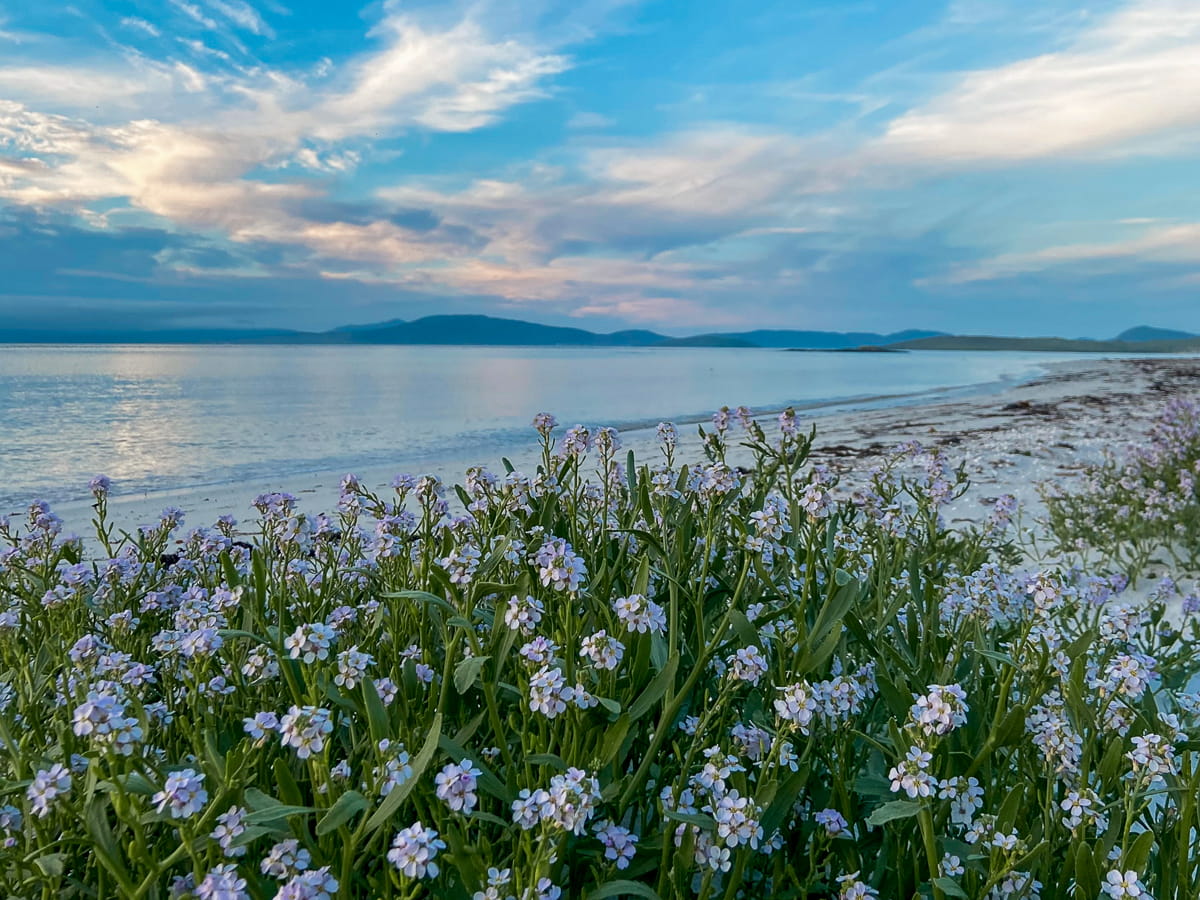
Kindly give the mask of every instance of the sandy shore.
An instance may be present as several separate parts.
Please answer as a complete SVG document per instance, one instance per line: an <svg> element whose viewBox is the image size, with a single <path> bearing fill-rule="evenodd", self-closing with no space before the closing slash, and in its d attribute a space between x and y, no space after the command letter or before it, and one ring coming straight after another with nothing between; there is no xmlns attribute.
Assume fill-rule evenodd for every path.
<svg viewBox="0 0 1200 900"><path fill-rule="evenodd" d="M901 442L913 440L944 448L951 463L964 462L973 484L969 492L946 511L951 522L979 519L996 496L1014 493L1023 504L1026 521L1040 512L1035 485L1047 479L1071 479L1085 463L1097 459L1105 448L1122 448L1136 440L1170 396L1200 393L1200 359L1151 359L1102 359L1048 364L1048 375L997 393L869 410L818 410L800 419L818 425L815 460L833 466L848 487L877 463L882 453ZM153 520L166 505L185 509L189 526L208 524L228 513L243 521L254 518L250 501L260 493L282 489L299 496L302 508L314 512L335 507L342 472L324 472L300 478L276 479L129 496L114 493L109 506L114 520L128 528ZM450 451L433 472L449 482L458 481L468 466L482 464L502 472L500 459L466 459ZM653 428L622 433L622 443L642 460L658 458ZM85 501L55 507L72 531L87 533L92 510ZM367 486L384 490L402 466L355 472ZM681 460L699 459L699 443L694 426L681 426ZM532 429L527 451L510 457L517 469L532 472L539 452Z"/></svg>

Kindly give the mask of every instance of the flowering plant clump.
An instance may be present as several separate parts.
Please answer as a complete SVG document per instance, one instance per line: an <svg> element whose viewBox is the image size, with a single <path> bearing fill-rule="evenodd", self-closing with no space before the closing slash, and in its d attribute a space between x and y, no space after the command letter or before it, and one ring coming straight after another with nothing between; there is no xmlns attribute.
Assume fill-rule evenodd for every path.
<svg viewBox="0 0 1200 900"><path fill-rule="evenodd" d="M1068 492L1051 482L1041 486L1049 532L1058 553L1072 552L1119 568L1134 577L1159 554L1192 572L1200 567L1200 405L1178 397L1168 402L1143 442L1131 446L1125 454L1107 453L1103 460L1084 469L1082 490Z"/></svg>
<svg viewBox="0 0 1200 900"><path fill-rule="evenodd" d="M811 440L788 410L770 436L747 409L721 410L701 433L706 459L682 465L676 428L661 425L662 459L638 466L613 429L572 427L560 439L553 416L536 417L542 460L534 473L472 471L450 492L434 477L399 476L385 497L347 476L335 514L306 515L282 492L256 498L257 521L185 530L178 509L129 534L108 519L108 479L94 480L96 538L89 553L44 503L32 503L26 520L0 523L0 892L15 898L452 898L546 900L561 897L1068 898L1200 896L1200 731L1194 610L1168 617L1169 591L1129 600L1119 579L1060 569L1017 571L1003 515L977 528L948 529L938 511L967 487L940 455L906 444L849 497L828 470L807 464ZM755 457L753 467L733 467L725 454L739 442Z"/></svg>

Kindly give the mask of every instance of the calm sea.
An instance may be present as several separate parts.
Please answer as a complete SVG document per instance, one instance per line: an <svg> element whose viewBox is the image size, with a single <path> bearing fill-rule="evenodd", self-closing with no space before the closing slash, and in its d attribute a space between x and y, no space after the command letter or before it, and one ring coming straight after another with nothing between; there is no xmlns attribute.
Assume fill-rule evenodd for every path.
<svg viewBox="0 0 1200 900"><path fill-rule="evenodd" d="M539 410L554 412L561 422L624 427L701 419L723 404L765 409L853 402L894 402L879 397L984 390L1038 375L1047 361L1069 357L1044 354L922 352L902 354L797 353L771 350L395 347L171 346L0 346L0 511L17 509L38 496L55 502L85 497L90 476L105 472L124 494L404 462L410 471L419 461L471 454L494 464L508 450L531 444L530 420Z"/></svg>

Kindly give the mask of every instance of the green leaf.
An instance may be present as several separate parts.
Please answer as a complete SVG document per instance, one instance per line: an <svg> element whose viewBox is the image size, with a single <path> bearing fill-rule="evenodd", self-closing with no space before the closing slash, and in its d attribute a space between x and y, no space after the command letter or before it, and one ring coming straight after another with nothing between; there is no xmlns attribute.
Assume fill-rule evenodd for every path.
<svg viewBox="0 0 1200 900"><path fill-rule="evenodd" d="M1009 792L1001 806L997 816L996 827L998 831L1010 832L1016 824L1021 810L1021 805L1024 799L1025 788L1024 784L1017 784Z"/></svg>
<svg viewBox="0 0 1200 900"><path fill-rule="evenodd" d="M226 768L224 755L220 751L216 733L214 729L210 728L204 731L203 736L205 753L210 767L215 775L219 787L224 781Z"/></svg>
<svg viewBox="0 0 1200 900"><path fill-rule="evenodd" d="M130 881L129 874L122 859L118 843L106 816L107 799L102 799L89 804L85 812L85 824L89 835L92 839L91 851L117 880L127 885Z"/></svg>
<svg viewBox="0 0 1200 900"><path fill-rule="evenodd" d="M362 692L370 735L374 744L391 736L391 726L387 711L380 696L374 680L369 677L364 677L362 684Z"/></svg>
<svg viewBox="0 0 1200 900"><path fill-rule="evenodd" d="M662 635L653 633L650 637L650 661L652 666L656 672L662 671L666 664L668 656L668 647L666 642Z"/></svg>
<svg viewBox="0 0 1200 900"><path fill-rule="evenodd" d="M808 653L798 666L799 670L806 673L820 670L833 655L840 643L843 636L840 627L830 629L825 635L824 639L812 650Z"/></svg>
<svg viewBox="0 0 1200 900"><path fill-rule="evenodd" d="M461 660L455 667L453 676L454 686L460 695L466 694L469 689L474 685L484 667L491 657L485 656L474 656Z"/></svg>
<svg viewBox="0 0 1200 900"><path fill-rule="evenodd" d="M855 792L863 796L883 798L892 796L889 780L878 774L864 774L855 780L853 786Z"/></svg>
<svg viewBox="0 0 1200 900"><path fill-rule="evenodd" d="M225 639L243 638L268 646L272 643L266 638L248 631L237 629L219 629L218 634Z"/></svg>
<svg viewBox="0 0 1200 900"><path fill-rule="evenodd" d="M222 550L218 557L221 565L226 584L232 589L237 588L241 581L240 575L236 567L228 550Z"/></svg>
<svg viewBox="0 0 1200 900"><path fill-rule="evenodd" d="M126 792L137 794L141 796L152 796L157 789L140 773L132 772L130 773L119 773L109 780L99 782L97 786L101 792L112 792L120 789Z"/></svg>
<svg viewBox="0 0 1200 900"><path fill-rule="evenodd" d="M1085 897L1095 897L1100 894L1101 882L1098 868L1090 845L1081 842L1077 847L1075 862L1075 877L1079 888L1078 895Z"/></svg>
<svg viewBox="0 0 1200 900"><path fill-rule="evenodd" d="M264 610L269 608L267 592L267 569L265 560L261 549L253 549L251 553L251 570L259 608Z"/></svg>
<svg viewBox="0 0 1200 900"><path fill-rule="evenodd" d="M425 591L408 590L404 591L381 594L385 598L407 599L439 607L451 615L455 615L458 611L444 598Z"/></svg>
<svg viewBox="0 0 1200 900"><path fill-rule="evenodd" d="M247 807L251 810L259 810L282 805L280 801L275 798L268 795L256 788L249 787L244 790L244 796Z"/></svg>
<svg viewBox="0 0 1200 900"><path fill-rule="evenodd" d="M773 798L766 807L760 822L766 833L771 834L779 827L790 812L801 795L810 775L808 762L799 771L793 774L777 789Z"/></svg>
<svg viewBox="0 0 1200 900"><path fill-rule="evenodd" d="M974 652L983 657L1017 668L1018 664L1009 654L998 651L975 647Z"/></svg>
<svg viewBox="0 0 1200 900"><path fill-rule="evenodd" d="M288 834L288 830L271 827L256 826L252 827L247 827L230 842L232 847L242 847L247 846L258 838L267 835L284 835Z"/></svg>
<svg viewBox="0 0 1200 900"><path fill-rule="evenodd" d="M912 704L911 693L907 694L889 676L893 674L899 677L899 673L890 673L878 672L876 678L877 685L880 693L893 716L902 717L907 715Z"/></svg>
<svg viewBox="0 0 1200 900"><path fill-rule="evenodd" d="M65 862L66 856L62 853L50 853L37 858L33 863L47 876L53 878L58 878L63 875L65 868Z"/></svg>
<svg viewBox="0 0 1200 900"><path fill-rule="evenodd" d="M888 822L905 818L909 818L917 815L921 808L919 803L909 800L895 800L876 808L866 820L867 824L874 826L882 825Z"/></svg>
<svg viewBox="0 0 1200 900"><path fill-rule="evenodd" d="M280 804L248 813L243 820L247 825L258 826L271 824L295 816L305 816L318 811L314 807Z"/></svg>
<svg viewBox="0 0 1200 900"><path fill-rule="evenodd" d="M621 714L605 731L604 737L600 745L598 761L599 765L603 766L614 760L624 743L630 729L631 721L627 714Z"/></svg>
<svg viewBox="0 0 1200 900"><path fill-rule="evenodd" d="M963 889L954 879L947 877L940 877L932 879L932 884L937 887L948 896L963 898L969 900L969 896Z"/></svg>
<svg viewBox="0 0 1200 900"><path fill-rule="evenodd" d="M387 823L419 781L432 759L437 748L441 734L442 717L440 712L435 715L423 746L411 762L412 774L407 780L393 790L385 797L366 823L367 832L373 832Z"/></svg>
<svg viewBox="0 0 1200 900"><path fill-rule="evenodd" d="M621 706L617 701L610 698L600 697L595 698L600 707L601 707L615 716L621 715Z"/></svg>
<svg viewBox="0 0 1200 900"><path fill-rule="evenodd" d="M491 552L477 568L474 578L476 582L483 581L503 560L511 545L511 539L503 535L496 543Z"/></svg>
<svg viewBox="0 0 1200 900"><path fill-rule="evenodd" d="M761 639L758 631L741 610L731 609L730 614L731 622L743 645L748 646L759 646Z"/></svg>
<svg viewBox="0 0 1200 900"><path fill-rule="evenodd" d="M1122 766L1123 752L1123 742L1119 739L1113 739L1110 743L1098 767L1099 774L1103 782L1111 782L1117 775Z"/></svg>
<svg viewBox="0 0 1200 900"><path fill-rule="evenodd" d="M633 593L644 595L648 593L651 568L650 558L648 554L643 556L639 568L633 587Z"/></svg>
<svg viewBox="0 0 1200 900"><path fill-rule="evenodd" d="M276 758L273 765L275 780L282 802L295 806L302 806L304 802L304 796L299 787L286 760L282 758Z"/></svg>
<svg viewBox="0 0 1200 900"><path fill-rule="evenodd" d="M1027 712L1022 706L1011 708L995 732L994 743L996 747L1001 747L1018 742L1023 738Z"/></svg>
<svg viewBox="0 0 1200 900"><path fill-rule="evenodd" d="M318 836L323 836L336 830L346 824L358 814L367 810L371 802L362 794L357 791L351 790L343 794L317 823L316 832Z"/></svg>
<svg viewBox="0 0 1200 900"><path fill-rule="evenodd" d="M640 696L635 699L628 709L628 714L631 721L636 721L648 712L664 695L667 689L673 682L679 663L679 655L677 651L670 656L664 669L656 675Z"/></svg>
<svg viewBox="0 0 1200 900"><path fill-rule="evenodd" d="M709 832L715 831L716 823L712 817L701 813L688 813L671 810L664 810L663 814L665 818L693 825Z"/></svg>
<svg viewBox="0 0 1200 900"><path fill-rule="evenodd" d="M627 896L642 898L646 900L660 900L659 896L653 888L646 884L634 881L618 879L604 883L588 894L588 900L603 900L607 898Z"/></svg>
<svg viewBox="0 0 1200 900"><path fill-rule="evenodd" d="M1135 839L1124 859L1124 869L1144 872L1156 839L1154 831L1145 831Z"/></svg>
<svg viewBox="0 0 1200 900"><path fill-rule="evenodd" d="M859 582L853 580L835 588L821 608L808 636L806 660L802 661L801 668L806 671L813 670L824 662L836 647L836 641L840 640L842 620L861 595L862 587Z"/></svg>

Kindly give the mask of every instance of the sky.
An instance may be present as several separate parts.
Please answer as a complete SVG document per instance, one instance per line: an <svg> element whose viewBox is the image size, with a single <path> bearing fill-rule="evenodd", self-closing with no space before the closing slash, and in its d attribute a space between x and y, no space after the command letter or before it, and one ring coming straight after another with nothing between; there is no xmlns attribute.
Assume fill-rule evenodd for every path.
<svg viewBox="0 0 1200 900"><path fill-rule="evenodd" d="M1108 337L1138 323L1200 331L1200 3L1195 0L1009 0L754 0L539 0L352 3L347 0L78 0L69 4L0 0L0 328L116 329L297 328L308 330L441 313L483 313L603 330L640 326L674 334L762 327L878 331L926 328L953 332Z"/></svg>

